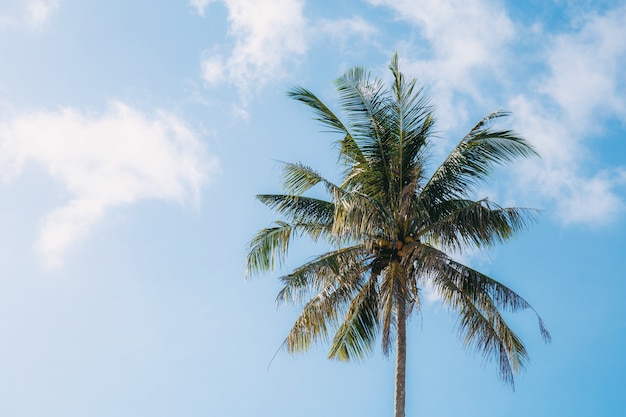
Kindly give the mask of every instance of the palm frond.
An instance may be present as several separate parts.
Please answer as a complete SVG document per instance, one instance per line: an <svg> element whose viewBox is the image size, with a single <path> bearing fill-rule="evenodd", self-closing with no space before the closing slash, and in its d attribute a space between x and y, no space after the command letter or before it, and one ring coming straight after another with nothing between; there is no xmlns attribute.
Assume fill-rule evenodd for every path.
<svg viewBox="0 0 626 417"><path fill-rule="evenodd" d="M332 129L331 130L345 135L349 135L349 131L335 114L313 93L307 89L299 86L298 87L294 87L287 92L287 96L303 103L310 107L313 111L315 115L315 119L323 125Z"/></svg>
<svg viewBox="0 0 626 417"><path fill-rule="evenodd" d="M283 162L284 165L282 179L282 187L287 193L295 195L301 195L313 187L319 184L323 185L329 194L334 195L343 193L343 190L338 186L326 179L313 169L300 163L289 163Z"/></svg>
<svg viewBox="0 0 626 417"><path fill-rule="evenodd" d="M369 279L352 299L347 313L341 325L335 334L328 357L345 361L356 359L361 359L371 351L379 329L378 314L379 309L378 304L378 293L375 279Z"/></svg>
<svg viewBox="0 0 626 417"><path fill-rule="evenodd" d="M303 308L285 340L284 344L289 352L293 353L305 351L309 349L311 345L321 339L327 340L329 327L334 328L338 323L339 318L360 288L360 276L356 276L356 282L348 280L344 280L340 283L334 282L320 290Z"/></svg>
<svg viewBox="0 0 626 417"><path fill-rule="evenodd" d="M292 236L293 228L288 222L276 221L274 227L262 229L255 235L247 245L248 253L246 263L246 276L260 272L272 271L278 265L282 264L287 254L290 240Z"/></svg>
<svg viewBox="0 0 626 417"><path fill-rule="evenodd" d="M485 199L476 201L461 199L443 201L421 209L428 212L428 223L419 231L424 239L433 241L438 245L460 251L470 248L479 248L488 247L506 241L519 232L528 229L529 225L535 221L538 214L537 210L522 208L503 208Z"/></svg>
<svg viewBox="0 0 626 417"><path fill-rule="evenodd" d="M432 204L449 199L461 199L466 197L486 176L492 172L496 165L503 165L519 158L523 158L537 155L531 144L508 130L493 130L489 128L489 123L498 118L508 115L508 113L501 111L496 111L485 117L462 139L445 160L435 171L421 193L427 204Z"/></svg>
<svg viewBox="0 0 626 417"><path fill-rule="evenodd" d="M278 213L286 217L290 222L298 224L314 224L318 230L326 230L331 231L335 209L335 205L331 202L326 201L314 198L299 196L279 194L261 194L256 197L261 202Z"/></svg>
<svg viewBox="0 0 626 417"><path fill-rule="evenodd" d="M486 362L494 358L498 362L499 374L502 380L514 387L514 375L524 367L528 360L528 355L525 347L519 338L506 323L496 305L495 300L491 298L489 294L480 290L480 285L469 285L477 283L466 280L458 279L461 274L450 273L438 268L431 276L433 286L441 297L444 303L459 314L458 330L465 346L470 349L479 351ZM511 291L507 291L504 297L509 304L518 306L526 302ZM456 271L457 268L450 268Z"/></svg>
<svg viewBox="0 0 626 417"><path fill-rule="evenodd" d="M389 123L394 127L398 148L398 157L397 166L404 171L413 169L422 161L418 156L422 153L429 137L434 123L433 108L424 92L423 87L416 89L416 80L406 81L399 69L397 53L392 59L390 69L394 77L394 81L391 88L392 101L389 107L390 113ZM405 176L402 172L397 176L406 182Z"/></svg>
<svg viewBox="0 0 626 417"><path fill-rule="evenodd" d="M451 303L460 314L459 327L459 334L463 339L464 344L468 349L480 351L486 361L497 359L500 379L514 387L514 375L524 368L528 362L528 353L522 341L508 325L496 309L481 310L471 303L466 296L459 292L455 301ZM450 292L454 290L449 288Z"/></svg>
<svg viewBox="0 0 626 417"><path fill-rule="evenodd" d="M382 323L382 339L381 343L383 355L387 356L390 352L397 319L398 309L400 305L406 307L411 301L406 293L406 274L398 261L391 261L387 267L382 271L380 289L381 307L380 312ZM398 302L401 298L404 302Z"/></svg>
<svg viewBox="0 0 626 417"><path fill-rule="evenodd" d="M308 90L302 87L293 87L287 94L289 97L299 101L309 106L313 111L316 116L315 119L323 125L330 128L334 132L340 133L342 138L339 142L340 156L344 158L344 162L348 163L363 162L364 159L358 146L355 142L349 130L337 116L316 96Z"/></svg>
<svg viewBox="0 0 626 417"><path fill-rule="evenodd" d="M435 282L437 279L448 281L465 294L474 303L478 305L482 303L493 304L496 308L511 312L529 309L535 313L539 320L541 333L545 341L550 341L550 337L542 320L532 306L522 297L513 290L500 282L476 270L454 260L443 252L431 246L419 243L412 254L412 258L406 261L415 263L420 271Z"/></svg>
<svg viewBox="0 0 626 417"><path fill-rule="evenodd" d="M393 174L390 169L390 123L388 123L388 102L387 93L381 80L372 78L363 68L355 67L336 80L335 84L339 97L339 103L344 110L355 141L359 148L365 160L355 165L358 181L343 182L349 188L354 185L365 188L371 192L378 192L388 197L389 185ZM376 175L369 175L374 171ZM351 177L355 176L353 171Z"/></svg>
<svg viewBox="0 0 626 417"><path fill-rule="evenodd" d="M344 194L342 198L336 201L335 208L335 214L333 226L333 235L339 242L343 236L343 241L349 242L357 240L366 240L381 236L391 236L395 234L395 230L394 217L383 204L365 194L354 191Z"/></svg>
<svg viewBox="0 0 626 417"><path fill-rule="evenodd" d="M358 281L358 277L367 270L366 263L369 256L362 246L354 246L341 248L321 255L297 268L289 274L280 278L284 285L276 298L277 304L290 303L299 303L308 298L312 297L324 288L330 288L334 285L338 286L345 281Z"/></svg>

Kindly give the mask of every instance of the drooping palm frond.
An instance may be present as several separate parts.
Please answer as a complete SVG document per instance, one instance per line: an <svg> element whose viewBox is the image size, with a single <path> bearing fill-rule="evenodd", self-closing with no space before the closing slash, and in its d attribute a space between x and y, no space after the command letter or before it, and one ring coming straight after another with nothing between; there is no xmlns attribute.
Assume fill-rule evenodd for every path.
<svg viewBox="0 0 626 417"><path fill-rule="evenodd" d="M378 333L379 323L379 314L378 291L376 279L369 279L352 299L350 305L341 325L336 332L328 356L331 358L347 361L362 358L371 352Z"/></svg>
<svg viewBox="0 0 626 417"><path fill-rule="evenodd" d="M470 289L467 283L460 280L442 270L438 269L433 272L432 280L433 286L441 297L444 303L459 314L458 328L460 337L467 348L479 351L487 362L492 359L497 360L499 367L499 376L506 382L513 386L514 382L513 376L524 366L528 359L528 355L525 347L519 338L506 323L491 297L485 292L476 287ZM508 299L517 301L517 297L511 297Z"/></svg>
<svg viewBox="0 0 626 417"><path fill-rule="evenodd" d="M381 343L383 355L388 355L391 349L391 344L396 324L397 311L399 304L406 306L407 302L411 302L406 291L406 272L397 261L391 261L381 274L380 294L381 302L381 307L380 312L382 323L382 338ZM404 302L398 303L401 297Z"/></svg>
<svg viewBox="0 0 626 417"><path fill-rule="evenodd" d="M308 350L310 345L320 339L326 340L328 336L328 327L334 328L338 323L341 316L345 314L347 307L361 289L363 280L363 275L355 274L330 283L319 291L303 308L299 316L296 320L285 341L285 345L288 351L292 353Z"/></svg>
<svg viewBox="0 0 626 417"><path fill-rule="evenodd" d="M371 256L364 249L362 245L345 247L325 253L302 265L287 275L283 275L280 279L284 285L276 298L277 304L290 303L301 303L305 300L314 296L324 288L329 288L355 276L359 276L367 270L366 263Z"/></svg>
<svg viewBox="0 0 626 417"><path fill-rule="evenodd" d="M412 262L416 269L422 271L422 277L434 283L435 277L445 277L450 280L473 300L477 302L486 294L498 308L512 312L529 309L534 311L529 303L517 293L500 282L453 259L444 252L427 244L419 242L415 244L413 251L402 262Z"/></svg>
<svg viewBox="0 0 626 417"><path fill-rule="evenodd" d="M543 321L530 304L522 297L514 291L498 281L467 266L458 262L439 250L428 245L419 244L414 253L414 262L418 264L420 269L429 277L434 287L443 292L441 294L446 300L445 289L446 285L452 285L455 291L461 291L466 298L480 309L490 309L514 312L528 309L534 312L538 319L540 333L546 342L550 342L550 335Z"/></svg>
<svg viewBox="0 0 626 417"><path fill-rule="evenodd" d="M484 359L488 361L494 358L498 361L499 375L502 380L514 387L514 375L524 368L528 360L528 355L525 347L521 340L507 324L496 308L481 310L474 304L470 302L464 294L457 289L455 297L450 297L449 303L455 306L460 315L459 324L459 334L463 338L464 344L467 348L478 351L482 354ZM446 289L450 292L455 291L451 285Z"/></svg>

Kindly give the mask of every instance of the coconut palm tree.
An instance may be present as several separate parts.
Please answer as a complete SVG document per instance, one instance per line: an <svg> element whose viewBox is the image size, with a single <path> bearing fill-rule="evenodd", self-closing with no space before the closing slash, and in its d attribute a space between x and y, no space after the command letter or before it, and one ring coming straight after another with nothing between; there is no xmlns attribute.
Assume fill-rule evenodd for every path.
<svg viewBox="0 0 626 417"><path fill-rule="evenodd" d="M389 87L358 66L335 81L343 120L309 90L298 87L287 93L290 97L309 106L320 123L339 135L337 146L343 171L338 184L326 179L313 169L300 163L284 163L283 194L263 194L256 197L283 218L270 227L260 230L248 244L247 274L269 271L285 262L290 241L304 236L324 245L326 251L281 278L284 285L277 298L278 303L301 303L304 307L283 344L289 352L306 351L314 341L332 339L329 358L342 360L359 359L370 353L379 337L385 354L392 352L394 341L396 357L395 417L405 416L406 325L408 317L420 308L422 287L427 284L436 291L442 302L459 314L459 328L464 344L498 361L500 378L512 385L514 374L527 362L527 352L522 342L505 321L501 312L533 309L523 298L505 285L453 259L451 255L488 247L504 241L525 228L536 217L534 210L501 207L486 198L475 199L476 188L495 168L521 158L537 156L530 144L510 131L493 129L490 122L507 115L500 111L490 114L473 127L438 167L432 168L431 142L435 139L433 109L416 80L407 81L399 69L396 55L389 65L394 79ZM321 186L327 198L307 196L313 186ZM549 340L549 335L541 318L537 315L543 339Z"/></svg>

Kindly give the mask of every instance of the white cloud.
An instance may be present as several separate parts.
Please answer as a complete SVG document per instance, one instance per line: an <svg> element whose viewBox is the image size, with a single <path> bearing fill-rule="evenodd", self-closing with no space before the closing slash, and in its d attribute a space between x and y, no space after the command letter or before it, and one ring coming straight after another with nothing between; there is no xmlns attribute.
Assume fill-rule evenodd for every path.
<svg viewBox="0 0 626 417"><path fill-rule="evenodd" d="M7 0L0 5L0 29L7 27L29 27L35 29L41 28L49 20L52 15L60 6L60 0Z"/></svg>
<svg viewBox="0 0 626 417"><path fill-rule="evenodd" d="M587 129L594 121L597 112L618 114L626 117L626 100L624 96L626 89L626 80L623 75L626 63L626 6L601 16L596 15L587 17L580 31L556 36L552 41L548 63L551 73L549 78L542 84L541 91L550 96L564 111L569 123L575 123L577 127Z"/></svg>
<svg viewBox="0 0 626 417"><path fill-rule="evenodd" d="M623 197L624 171L622 167L608 167L594 173L583 169L592 159L594 138L605 133L600 128L610 117L620 117L625 121L626 97L626 83L623 77L623 69L626 65L626 27L623 23L626 19L626 8L610 10L606 15L587 16L579 30L553 37L546 47L548 75L538 82L538 95L531 99L528 93L511 100L511 107L519 123L517 129L534 142L542 156L542 161L524 165L524 169L519 171L526 184L540 184L541 193L554 201L560 217L565 224L607 225L625 211L625 205Z"/></svg>
<svg viewBox="0 0 626 417"><path fill-rule="evenodd" d="M582 224L590 226L601 226L609 224L624 211L625 206L618 190L626 184L622 168L606 169L594 174L586 174L582 168L588 161L590 152L584 144L584 135L573 125L569 124L559 115L547 110L538 102L531 102L523 97L518 97L509 104L513 111L516 129L525 137L531 139L541 156L541 160L526 161L516 166L515 172L522 192L531 193L540 200L549 200L554 204L557 216L566 224ZM511 188L512 192L519 192Z"/></svg>
<svg viewBox="0 0 626 417"><path fill-rule="evenodd" d="M293 64L306 53L311 42L327 42L331 37L333 42L339 41L344 45L354 36L370 41L378 32L377 28L361 17L337 18L330 19L322 18L310 20L304 17L304 0L194 0L190 3L203 15L208 5L213 2L221 1L227 9L229 26L228 33L232 43L219 45L203 52L201 60L201 76L210 86L217 86L225 82L237 88L244 103L252 93L257 92L268 84L290 77L293 72Z"/></svg>
<svg viewBox="0 0 626 417"><path fill-rule="evenodd" d="M575 178L565 184L570 188L565 191L570 197L559 201L561 218L567 225L571 223L602 226L612 223L624 210L625 206L620 196L616 193L615 188L624 185L624 179L620 169L614 172L602 171L590 178Z"/></svg>
<svg viewBox="0 0 626 417"><path fill-rule="evenodd" d="M38 111L18 114L0 123L0 174L7 182L19 175L27 162L34 162L43 166L51 177L60 182L68 191L68 201L45 217L37 246L47 266L56 267L61 265L69 247L87 234L109 209L144 199L158 199L198 204L200 189L218 169L216 159L210 156L196 134L174 115L159 111L153 116L146 115L120 102L113 102L103 115L85 114L70 108L54 111Z"/></svg>
<svg viewBox="0 0 626 417"><path fill-rule="evenodd" d="M370 4L377 6L386 6L395 11L398 19L405 21L417 27L425 41L413 46L412 56L421 57L416 59L409 59L406 53L403 59L404 72L415 74L429 85L443 121L448 124L462 123L467 112L453 95L460 92L471 96L474 101L481 101L484 96L477 86L477 80L488 75L493 75L503 64L507 47L515 35L515 26L506 13L498 4L490 1L434 0L415 1L411 0L368 0Z"/></svg>
<svg viewBox="0 0 626 417"><path fill-rule="evenodd" d="M228 10L229 34L234 40L232 51L227 57L214 53L205 54L202 60L202 73L205 80L210 83L215 83L225 79L230 83L238 87L241 93L245 95L263 86L270 81L282 78L289 74L287 63L295 56L303 55L307 48L305 40L306 22L303 15L303 0L222 0Z"/></svg>

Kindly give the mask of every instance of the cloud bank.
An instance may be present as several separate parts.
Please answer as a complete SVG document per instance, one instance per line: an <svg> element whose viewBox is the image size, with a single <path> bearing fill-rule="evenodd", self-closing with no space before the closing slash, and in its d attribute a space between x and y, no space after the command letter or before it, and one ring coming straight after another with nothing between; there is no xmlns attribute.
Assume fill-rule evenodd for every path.
<svg viewBox="0 0 626 417"><path fill-rule="evenodd" d="M518 129L534 141L543 158L542 165L528 166L519 174L529 183L539 184L543 195L553 198L560 217L565 224L605 225L610 223L625 210L624 191L626 166L601 167L594 172L584 168L593 165L593 145L607 133L600 128L612 119L626 121L626 80L623 76L623 70L626 66L626 28L626 7L610 10L605 14L587 15L574 30L550 38L545 51L547 70L546 76L537 81L536 94L523 93L512 99L510 106L519 120Z"/></svg>
<svg viewBox="0 0 626 417"><path fill-rule="evenodd" d="M22 172L26 163L33 162L41 165L53 179L59 182L66 188L69 197L65 204L55 209L44 218L37 246L47 267L58 267L62 265L68 248L87 235L108 210L144 199L155 199L198 204L200 190L218 171L217 160L209 155L196 134L174 115L162 112L149 116L121 102L111 102L107 111L101 115L86 114L71 108L54 111L43 110L19 113L0 123L0 173L5 181L11 181Z"/></svg>

